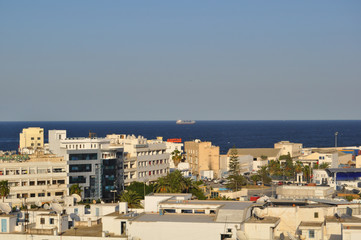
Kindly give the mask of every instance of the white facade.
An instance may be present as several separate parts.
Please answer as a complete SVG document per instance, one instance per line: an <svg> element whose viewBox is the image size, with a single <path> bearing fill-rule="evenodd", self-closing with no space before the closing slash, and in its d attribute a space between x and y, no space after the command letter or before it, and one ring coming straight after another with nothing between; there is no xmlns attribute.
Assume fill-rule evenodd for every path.
<svg viewBox="0 0 361 240"><path fill-rule="evenodd" d="M82 195L83 198L92 199L99 199L104 198L113 199L112 194L110 191L117 188L121 190L123 182L123 177L121 171L118 171L122 164L123 153L121 147L110 147L110 139L104 138L66 138L66 130L49 130L49 150L53 153L63 157L67 163L67 172L69 180L69 187L74 184L79 184L83 190Z"/></svg>
<svg viewBox="0 0 361 240"><path fill-rule="evenodd" d="M169 155L169 160L170 168L176 168L176 167L173 161L172 157L172 153L176 150L177 150L181 153L179 154L183 154L183 148L184 144L182 143L166 142L165 141L166 147L166 153L170 154Z"/></svg>
<svg viewBox="0 0 361 240"><path fill-rule="evenodd" d="M124 181L125 185L129 185L132 181L145 182L154 182L160 177L166 176L169 171L169 158L170 154L166 152L166 144L161 140L148 140L141 136L136 137L133 135L119 135L113 134L111 135L107 135L107 139L110 139L111 143L111 146L121 146L124 150Z"/></svg>
<svg viewBox="0 0 361 240"><path fill-rule="evenodd" d="M4 202L10 202L13 204L20 205L25 203L25 202L34 204L38 202L46 202L55 199L59 200L68 193L68 180L66 171L67 167L66 161L61 157L56 157L53 155L30 155L28 160L7 160L9 161L1 160L0 167L0 181L7 180L10 188L10 193Z"/></svg>

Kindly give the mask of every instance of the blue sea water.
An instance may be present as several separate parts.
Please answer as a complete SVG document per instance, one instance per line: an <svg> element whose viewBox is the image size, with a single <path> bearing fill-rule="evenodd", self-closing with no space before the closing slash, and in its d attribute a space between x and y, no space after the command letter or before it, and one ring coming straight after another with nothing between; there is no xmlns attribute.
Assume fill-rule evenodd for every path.
<svg viewBox="0 0 361 240"><path fill-rule="evenodd" d="M235 146L241 148L250 148L273 147L273 144L279 141L286 140L293 142L303 143L304 147L326 147L335 145L335 132L338 132L338 146L357 146L361 145L361 120L339 120L337 121L198 121L193 125L176 125L174 121L135 121L71 122L0 122L0 150L17 150L19 139L19 134L23 128L30 127L41 127L45 129L45 140L47 143L47 131L53 129L66 129L68 137L84 137L88 136L89 131L95 132L98 137L105 137L105 135L113 133L142 135L149 139L162 135L164 139L171 138L182 138L183 141L198 139L205 141L210 141L215 145L220 146L221 153L225 153L230 147Z"/></svg>

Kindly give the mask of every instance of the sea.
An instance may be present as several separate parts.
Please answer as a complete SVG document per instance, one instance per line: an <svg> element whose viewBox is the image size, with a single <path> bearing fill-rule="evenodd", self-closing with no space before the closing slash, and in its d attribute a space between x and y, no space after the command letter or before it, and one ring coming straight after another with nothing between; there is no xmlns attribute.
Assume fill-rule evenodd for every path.
<svg viewBox="0 0 361 240"><path fill-rule="evenodd" d="M104 137L108 134L128 134L141 135L149 139L153 139L161 135L165 141L170 138L180 138L184 141L199 139L203 141L211 141L213 145L219 146L222 154L226 153L228 149L234 146L238 148L273 148L274 143L287 140L293 142L302 143L304 147L331 147L335 146L335 134L337 131L337 146L361 146L361 120L335 120L301 121L292 120L286 121L264 121L197 121L192 125L178 125L173 121L78 121L30 122L0 122L0 150L17 150L19 142L19 134L23 128L32 127L40 127L45 129L44 137L46 143L48 130L56 129L61 130L67 130L67 137L87 137L90 131L96 134L97 137Z"/></svg>

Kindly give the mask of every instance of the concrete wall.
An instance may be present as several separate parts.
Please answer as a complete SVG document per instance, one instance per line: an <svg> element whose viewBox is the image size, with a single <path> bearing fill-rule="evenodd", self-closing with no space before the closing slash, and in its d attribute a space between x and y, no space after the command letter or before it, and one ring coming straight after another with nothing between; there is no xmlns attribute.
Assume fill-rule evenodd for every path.
<svg viewBox="0 0 361 240"><path fill-rule="evenodd" d="M235 239L236 233L234 227L235 224L220 223L210 223L188 222L132 222L129 228L128 232L130 239L137 240L135 239L148 240L170 240L168 239L177 240L198 240L202 239L213 240L220 240L220 234L225 232L225 229L232 228L233 236Z"/></svg>

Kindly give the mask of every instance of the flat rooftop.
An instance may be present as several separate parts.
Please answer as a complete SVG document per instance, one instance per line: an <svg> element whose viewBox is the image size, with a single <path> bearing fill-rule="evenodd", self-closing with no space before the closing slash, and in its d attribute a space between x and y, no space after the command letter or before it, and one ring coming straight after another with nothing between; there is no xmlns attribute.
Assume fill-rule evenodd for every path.
<svg viewBox="0 0 361 240"><path fill-rule="evenodd" d="M207 223L211 223L215 222L215 216L206 215L194 214L177 214L167 213L163 215L156 214L152 214L146 213L148 214L142 214L132 220L134 222L196 222Z"/></svg>
<svg viewBox="0 0 361 240"><path fill-rule="evenodd" d="M263 219L259 219L252 217L247 220L246 219L246 223L263 223L268 224L273 223L273 224L278 222L281 219L277 217L266 217Z"/></svg>
<svg viewBox="0 0 361 240"><path fill-rule="evenodd" d="M102 224L100 224L90 227L85 227L81 226L74 228L72 228L66 231L62 234L60 235L65 236L71 236L94 237L102 237Z"/></svg>
<svg viewBox="0 0 361 240"><path fill-rule="evenodd" d="M189 205L213 205L217 206L218 205L223 209L229 209L240 210L245 209L253 205L253 202L249 201L243 201L245 202L237 201L227 201L207 200L187 200L183 201L171 200L167 200L160 203L162 204Z"/></svg>
<svg viewBox="0 0 361 240"><path fill-rule="evenodd" d="M302 221L299 226L302 227L322 227L323 223L324 222L314 222Z"/></svg>
<svg viewBox="0 0 361 240"><path fill-rule="evenodd" d="M361 218L355 217L354 216L342 217L337 218L334 216L329 216L325 218L326 222L337 222L354 223L361 223Z"/></svg>

